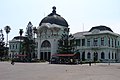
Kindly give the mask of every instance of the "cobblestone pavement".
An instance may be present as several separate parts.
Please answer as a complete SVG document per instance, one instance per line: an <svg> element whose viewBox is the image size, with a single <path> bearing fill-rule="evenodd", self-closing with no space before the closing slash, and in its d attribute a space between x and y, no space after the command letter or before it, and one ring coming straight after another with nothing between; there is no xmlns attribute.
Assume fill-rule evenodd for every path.
<svg viewBox="0 0 120 80"><path fill-rule="evenodd" d="M89 64L77 65L66 65L43 63L15 63L15 65L11 65L10 62L0 62L0 80L120 80L120 63L111 63L109 66L108 63L102 63L92 64L92 66L87 65Z"/></svg>

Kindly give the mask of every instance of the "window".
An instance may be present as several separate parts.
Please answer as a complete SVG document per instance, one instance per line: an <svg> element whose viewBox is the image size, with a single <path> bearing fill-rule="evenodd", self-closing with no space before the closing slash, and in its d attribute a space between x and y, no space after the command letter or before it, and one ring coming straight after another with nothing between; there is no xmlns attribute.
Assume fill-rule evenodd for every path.
<svg viewBox="0 0 120 80"><path fill-rule="evenodd" d="M91 57L91 55L88 51L87 58L90 59Z"/></svg>
<svg viewBox="0 0 120 80"><path fill-rule="evenodd" d="M80 39L76 39L76 46L80 46L81 39L80 41Z"/></svg>
<svg viewBox="0 0 120 80"><path fill-rule="evenodd" d="M102 37L101 40L101 45L104 46L104 37Z"/></svg>
<svg viewBox="0 0 120 80"><path fill-rule="evenodd" d="M114 53L112 53L112 59L114 59Z"/></svg>
<svg viewBox="0 0 120 80"><path fill-rule="evenodd" d="M110 53L109 51L108 57L110 60Z"/></svg>
<svg viewBox="0 0 120 80"><path fill-rule="evenodd" d="M117 56L115 52L115 58L116 60L116 56Z"/></svg>
<svg viewBox="0 0 120 80"><path fill-rule="evenodd" d="M82 46L85 46L85 39L82 39Z"/></svg>
<svg viewBox="0 0 120 80"><path fill-rule="evenodd" d="M93 44L94 46L98 46L98 45L97 42L98 44L98 39L96 38L94 38L94 43Z"/></svg>
<svg viewBox="0 0 120 80"><path fill-rule="evenodd" d="M13 50L14 48L14 43L13 45Z"/></svg>
<svg viewBox="0 0 120 80"><path fill-rule="evenodd" d="M42 44L41 46L42 48L45 47L51 47L51 45L49 41L45 40Z"/></svg>
<svg viewBox="0 0 120 80"><path fill-rule="evenodd" d="M110 38L108 38L108 44L110 48Z"/></svg>
<svg viewBox="0 0 120 80"><path fill-rule="evenodd" d="M116 46L116 38L115 40L115 48Z"/></svg>
<svg viewBox="0 0 120 80"><path fill-rule="evenodd" d="M87 46L90 46L90 39L87 39Z"/></svg>
<svg viewBox="0 0 120 80"><path fill-rule="evenodd" d="M112 47L114 47L113 42L113 38L112 41Z"/></svg>
<svg viewBox="0 0 120 80"><path fill-rule="evenodd" d="M17 43L16 45L16 50L17 48Z"/></svg>
<svg viewBox="0 0 120 80"><path fill-rule="evenodd" d="M101 59L105 59L105 55L103 51L101 54Z"/></svg>

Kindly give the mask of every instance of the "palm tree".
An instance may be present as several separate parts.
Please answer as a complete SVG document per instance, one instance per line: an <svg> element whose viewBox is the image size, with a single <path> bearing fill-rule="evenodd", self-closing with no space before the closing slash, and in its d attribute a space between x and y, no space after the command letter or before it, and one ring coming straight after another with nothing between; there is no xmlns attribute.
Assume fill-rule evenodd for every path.
<svg viewBox="0 0 120 80"><path fill-rule="evenodd" d="M6 31L7 37L6 48L8 44L8 34L10 31L11 30L10 26L5 26L4 30Z"/></svg>
<svg viewBox="0 0 120 80"><path fill-rule="evenodd" d="M35 37L35 33L36 35L37 31L36 27L33 27L34 39Z"/></svg>
<svg viewBox="0 0 120 80"><path fill-rule="evenodd" d="M20 29L19 33L20 35L21 37L23 33L23 29Z"/></svg>

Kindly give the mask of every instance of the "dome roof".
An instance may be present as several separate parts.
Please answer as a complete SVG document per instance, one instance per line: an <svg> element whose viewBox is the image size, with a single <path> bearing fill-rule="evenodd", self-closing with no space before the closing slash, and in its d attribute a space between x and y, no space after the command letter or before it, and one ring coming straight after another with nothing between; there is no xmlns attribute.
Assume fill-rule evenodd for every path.
<svg viewBox="0 0 120 80"><path fill-rule="evenodd" d="M105 31L106 30L112 32L113 32L110 28L106 26L100 25L101 26L96 26L91 28L89 31L90 32L95 29L97 29L101 31Z"/></svg>
<svg viewBox="0 0 120 80"><path fill-rule="evenodd" d="M40 27L42 23L48 23L55 24L63 26L68 27L68 24L66 20L58 14L56 12L56 7L54 5L53 9L52 13L51 13L46 17L42 19L39 25Z"/></svg>

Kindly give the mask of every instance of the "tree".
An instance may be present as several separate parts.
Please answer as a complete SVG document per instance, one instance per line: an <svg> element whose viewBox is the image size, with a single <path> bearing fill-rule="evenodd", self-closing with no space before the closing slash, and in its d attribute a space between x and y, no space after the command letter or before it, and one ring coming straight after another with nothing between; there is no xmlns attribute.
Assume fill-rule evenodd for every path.
<svg viewBox="0 0 120 80"><path fill-rule="evenodd" d="M36 42L35 44L35 34L37 34L37 30L36 27L33 27L34 39L34 46L33 44L34 48L33 58L37 57L36 56L35 51Z"/></svg>
<svg viewBox="0 0 120 80"><path fill-rule="evenodd" d="M21 29L19 30L20 38L20 46L19 55L21 52L21 40L23 32L23 29Z"/></svg>
<svg viewBox="0 0 120 80"><path fill-rule="evenodd" d="M27 55L26 59L27 57L27 60L31 61L32 58L35 58L35 33L37 33L37 30L35 26L33 29L34 30L30 30L32 29L32 24L33 23L29 22L26 30L26 34L24 39L22 43L22 53L23 53ZM33 34L34 32L34 39L33 37L32 33Z"/></svg>
<svg viewBox="0 0 120 80"><path fill-rule="evenodd" d="M36 27L33 27L34 39L35 37L35 33L36 35L37 31Z"/></svg>
<svg viewBox="0 0 120 80"><path fill-rule="evenodd" d="M6 48L3 46L5 45L4 40L3 30L1 28L0 33L0 58L3 59L1 58L5 56L5 52L4 52Z"/></svg>
<svg viewBox="0 0 120 80"><path fill-rule="evenodd" d="M74 40L75 40L72 35L62 35L61 39L58 41L58 54L73 54L74 52L74 45L75 47Z"/></svg>
<svg viewBox="0 0 120 80"><path fill-rule="evenodd" d="M23 29L20 29L19 33L20 35L21 37L23 33Z"/></svg>
<svg viewBox="0 0 120 80"><path fill-rule="evenodd" d="M6 31L7 37L6 48L8 44L8 34L10 31L11 30L10 26L5 26L4 30Z"/></svg>

